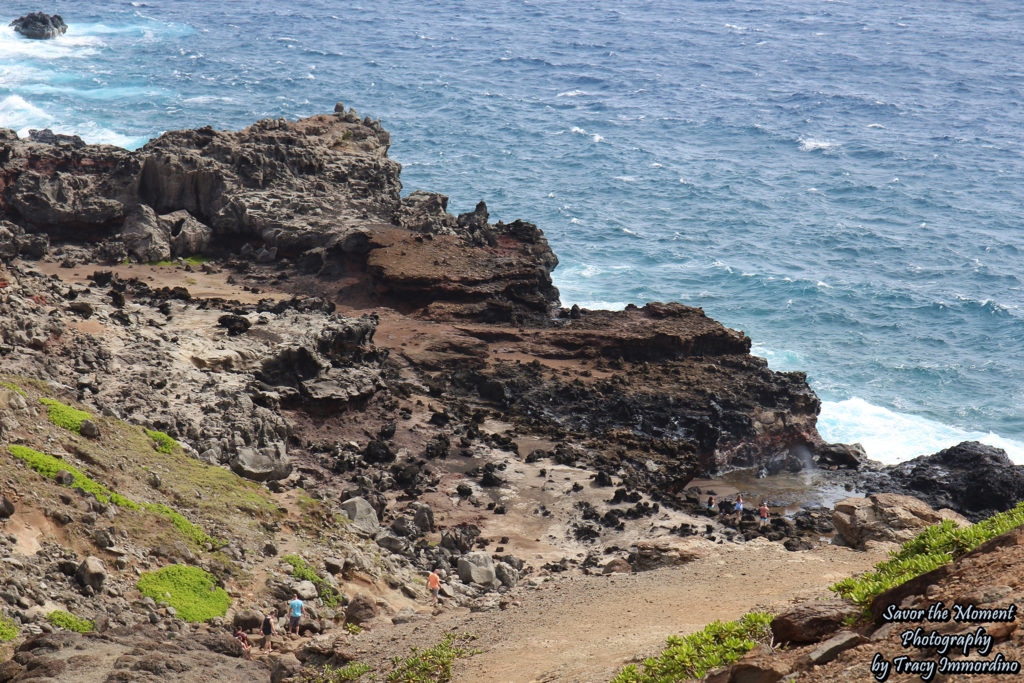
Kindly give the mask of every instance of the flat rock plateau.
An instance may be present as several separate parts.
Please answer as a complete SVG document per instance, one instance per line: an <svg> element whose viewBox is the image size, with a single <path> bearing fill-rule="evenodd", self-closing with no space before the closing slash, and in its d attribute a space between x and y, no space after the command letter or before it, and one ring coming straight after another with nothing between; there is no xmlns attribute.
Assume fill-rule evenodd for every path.
<svg viewBox="0 0 1024 683"><path fill-rule="evenodd" d="M886 548L868 543L868 551L832 546L832 506L803 504L806 482L825 482L839 493L895 491L974 517L1020 500L1024 477L1000 452L958 452L893 470L868 462L856 447L823 443L815 428L820 403L801 373L776 373L750 351L751 339L682 304L656 302L615 312L561 308L550 274L558 263L541 230L524 220L492 222L485 204L458 216L448 213L446 196L418 191L401 197L400 165L386 156L391 137L378 123L338 104L335 112L295 121L263 120L241 131L170 131L134 152L45 131L0 131L0 588L0 613L20 629L0 664L0 680L284 680L301 665L379 662L440 639L448 628L477 633L486 652L459 664L463 680L605 680L632 657L656 651L666 637L797 597L818 597L829 583L872 566ZM207 570L233 599L227 614L199 624L183 621L170 604L140 595L138 577L174 563ZM738 468L801 482L770 501L774 519L762 530L753 516L755 489L740 520L705 509L704 498L727 485L718 476ZM227 629L257 627L261 609L284 619L286 602L297 591L308 603L298 637L275 636L273 654L245 657ZM999 501L954 497L955 467L1001 481ZM56 609L96 622L92 635L57 629L46 618ZM436 567L444 578L439 607L431 606L424 579ZM940 469L950 482L932 485Z"/></svg>

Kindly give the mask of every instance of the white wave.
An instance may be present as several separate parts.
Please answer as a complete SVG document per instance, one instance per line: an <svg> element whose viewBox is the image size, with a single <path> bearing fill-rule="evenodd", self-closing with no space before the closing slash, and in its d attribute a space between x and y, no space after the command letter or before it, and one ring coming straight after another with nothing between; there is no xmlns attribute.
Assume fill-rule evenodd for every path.
<svg viewBox="0 0 1024 683"><path fill-rule="evenodd" d="M598 143L604 141L604 137L598 134L593 134L591 137L593 142Z"/></svg>
<svg viewBox="0 0 1024 683"><path fill-rule="evenodd" d="M49 40L34 40L22 37L9 26L0 26L0 60L9 59L22 59L26 58L48 60L70 58L79 58L95 54L98 48L105 47L103 41L96 36L68 34Z"/></svg>
<svg viewBox="0 0 1024 683"><path fill-rule="evenodd" d="M185 99L181 102L188 104L210 104L216 102L233 103L235 98L220 96L204 95L202 96L197 96Z"/></svg>
<svg viewBox="0 0 1024 683"><path fill-rule="evenodd" d="M833 287L823 281L817 281L816 285L817 287L822 288L830 289Z"/></svg>
<svg viewBox="0 0 1024 683"><path fill-rule="evenodd" d="M576 90L562 92L557 94L556 97L576 97L590 94L586 92L578 89Z"/></svg>
<svg viewBox="0 0 1024 683"><path fill-rule="evenodd" d="M597 310L623 310L629 304L626 302L595 300L577 300L563 299L562 305L566 307L570 307L574 304L584 309Z"/></svg>
<svg viewBox="0 0 1024 683"><path fill-rule="evenodd" d="M899 413L855 397L841 402L824 401L818 421L818 431L827 442L860 443L865 449L869 457L887 464L894 464L922 455L928 455L965 441L978 441L1005 450L1015 464L1024 464L1024 443L1004 438L990 432L968 431L919 416Z"/></svg>
<svg viewBox="0 0 1024 683"><path fill-rule="evenodd" d="M869 124L865 127L870 128L881 129L885 129L885 126L881 124L873 123Z"/></svg>
<svg viewBox="0 0 1024 683"><path fill-rule="evenodd" d="M809 137L800 137L798 141L801 151L809 151L826 150L835 147L837 143L826 140Z"/></svg>
<svg viewBox="0 0 1024 683"><path fill-rule="evenodd" d="M579 127L575 126L573 126L570 130L570 132L580 134L586 134L585 130Z"/></svg>
<svg viewBox="0 0 1024 683"><path fill-rule="evenodd" d="M613 179L618 180L624 182L628 182L632 183L637 181L637 178L635 176L627 175L621 176L613 176Z"/></svg>
<svg viewBox="0 0 1024 683"><path fill-rule="evenodd" d="M627 228L620 228L623 233L639 237L640 235L639 233L631 230Z"/></svg>
<svg viewBox="0 0 1024 683"><path fill-rule="evenodd" d="M570 224L582 224L581 220L575 217L574 217L569 220Z"/></svg>
<svg viewBox="0 0 1024 683"><path fill-rule="evenodd" d="M18 95L9 95L0 102L0 127L9 128L20 130L19 135L25 137L29 128L42 128L52 121L53 117L40 108L30 103Z"/></svg>

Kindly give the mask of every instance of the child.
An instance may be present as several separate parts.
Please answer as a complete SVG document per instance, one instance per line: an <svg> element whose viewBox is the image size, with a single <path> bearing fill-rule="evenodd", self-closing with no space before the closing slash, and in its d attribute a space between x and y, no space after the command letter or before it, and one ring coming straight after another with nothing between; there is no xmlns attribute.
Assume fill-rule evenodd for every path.
<svg viewBox="0 0 1024 683"><path fill-rule="evenodd" d="M762 501L759 508L760 528L764 528L768 525L769 510L767 505L765 501Z"/></svg>

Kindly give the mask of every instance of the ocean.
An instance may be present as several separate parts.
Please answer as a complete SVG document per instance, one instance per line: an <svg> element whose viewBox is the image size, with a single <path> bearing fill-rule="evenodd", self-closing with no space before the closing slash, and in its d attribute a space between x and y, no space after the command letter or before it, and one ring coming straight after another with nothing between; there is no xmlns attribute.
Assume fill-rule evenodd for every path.
<svg viewBox="0 0 1024 683"><path fill-rule="evenodd" d="M5 2L2 24L30 11L60 12L70 27L66 37L32 42L0 28L0 127L48 128L134 149L163 131L204 126L234 130L266 117L298 117L331 111L338 100L378 119L392 132L392 156L403 164L404 189L448 193L453 212L467 211L484 198L494 219L534 221L544 230L562 263L553 274L564 304L612 308L654 300L679 300L747 333L775 370L804 370L823 403L819 431L829 440L862 443L873 458L894 463L972 438L1002 447L1024 464L1024 300L1021 267L1024 245L1024 4L1010 0L875 2L797 0L526 2L407 0L343 3L315 0L301 3L59 0L50 4Z"/></svg>

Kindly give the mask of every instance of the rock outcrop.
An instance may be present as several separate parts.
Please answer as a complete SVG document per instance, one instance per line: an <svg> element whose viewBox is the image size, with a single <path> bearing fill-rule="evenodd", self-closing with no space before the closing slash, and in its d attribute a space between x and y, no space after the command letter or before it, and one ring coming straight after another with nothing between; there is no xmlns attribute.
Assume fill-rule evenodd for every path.
<svg viewBox="0 0 1024 683"><path fill-rule="evenodd" d="M923 502L913 497L889 493L871 495L867 498L848 498L836 504L832 519L837 534L850 546L861 549L871 541L901 543L911 539L927 527L949 520L960 526L970 524L966 518L949 509L934 510Z"/></svg>
<svg viewBox="0 0 1024 683"><path fill-rule="evenodd" d="M10 23L16 32L28 38L35 39L51 39L64 34L68 28L60 15L50 15L40 12L35 12L18 18Z"/></svg>

